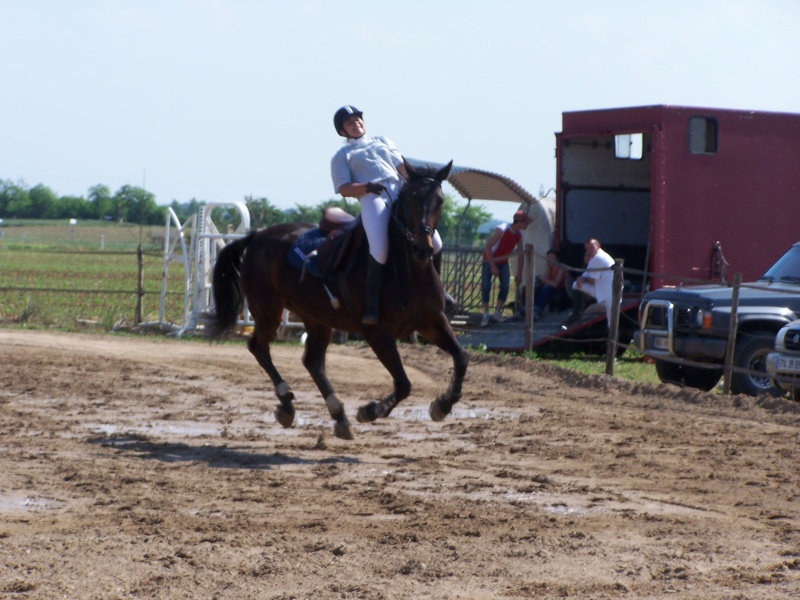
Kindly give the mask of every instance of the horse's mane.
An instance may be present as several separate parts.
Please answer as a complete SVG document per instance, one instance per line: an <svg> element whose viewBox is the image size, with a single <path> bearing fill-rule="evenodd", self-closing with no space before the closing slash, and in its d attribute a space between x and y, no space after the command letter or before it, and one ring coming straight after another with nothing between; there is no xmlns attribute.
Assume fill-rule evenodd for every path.
<svg viewBox="0 0 800 600"><path fill-rule="evenodd" d="M398 194L397 199L393 204L392 210L395 214L398 210L398 205L407 200L408 190L409 184L413 181L425 179L433 179L437 173L437 169L430 165L427 164L414 167L409 179L404 182Z"/></svg>

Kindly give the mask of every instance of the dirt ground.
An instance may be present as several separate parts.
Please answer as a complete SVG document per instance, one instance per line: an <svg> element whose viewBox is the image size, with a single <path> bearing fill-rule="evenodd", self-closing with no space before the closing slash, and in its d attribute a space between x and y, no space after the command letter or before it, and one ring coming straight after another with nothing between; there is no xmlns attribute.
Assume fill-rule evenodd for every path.
<svg viewBox="0 0 800 600"><path fill-rule="evenodd" d="M507 356L472 354L462 401L445 421L434 424L427 415L429 402L446 386L452 368L449 358L432 347L405 345L401 349L415 390L390 418L368 426L354 422L357 407L390 391L390 379L368 348L359 345L331 346L327 367L355 425L356 441L334 439L328 412L301 364L301 346L276 346L273 356L297 394L298 423L284 431L272 418L276 400L267 379L242 344L213 345L168 339L0 330L0 598L224 598L313 599L720 598L774 599L800 596L800 408L787 400L757 401L570 373L545 363Z"/></svg>

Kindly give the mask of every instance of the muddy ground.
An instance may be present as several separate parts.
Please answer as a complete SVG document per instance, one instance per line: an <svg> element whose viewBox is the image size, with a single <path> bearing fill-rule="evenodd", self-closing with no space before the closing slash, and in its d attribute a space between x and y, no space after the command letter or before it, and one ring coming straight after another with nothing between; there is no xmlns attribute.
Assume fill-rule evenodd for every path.
<svg viewBox="0 0 800 600"><path fill-rule="evenodd" d="M300 346L278 346L273 355L297 393L298 423L284 431L271 416L276 401L263 373L242 344L215 345L166 339L0 330L0 598L235 598L304 599L729 598L770 599L799 597L800 583L800 409L787 399L767 402L575 374L541 362L473 353L462 402L445 422L432 423L426 414L431 399L445 387L452 367L448 358L429 346L401 347L415 389L388 419L370 425L355 424L356 441L334 439L328 413L301 364ZM367 347L332 346L327 367L353 420L357 407L388 392L390 379Z"/></svg>

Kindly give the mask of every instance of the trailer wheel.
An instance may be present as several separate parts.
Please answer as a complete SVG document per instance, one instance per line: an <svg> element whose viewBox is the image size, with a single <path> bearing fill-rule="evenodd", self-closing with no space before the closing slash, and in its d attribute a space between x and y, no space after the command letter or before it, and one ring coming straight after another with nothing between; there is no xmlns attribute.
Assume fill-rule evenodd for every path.
<svg viewBox="0 0 800 600"><path fill-rule="evenodd" d="M783 395L784 391L777 388L767 374L766 367L766 355L774 349L775 333L761 331L741 335L737 341L734 356L734 365L747 372L734 372L731 377L731 392L735 394L745 394L753 396L764 394L775 396Z"/></svg>
<svg viewBox="0 0 800 600"><path fill-rule="evenodd" d="M655 364L657 374L662 382L667 383L671 383L699 389L705 391L709 391L715 387L719 380L722 374L722 369L709 369L701 367L693 367L663 360L656 359Z"/></svg>

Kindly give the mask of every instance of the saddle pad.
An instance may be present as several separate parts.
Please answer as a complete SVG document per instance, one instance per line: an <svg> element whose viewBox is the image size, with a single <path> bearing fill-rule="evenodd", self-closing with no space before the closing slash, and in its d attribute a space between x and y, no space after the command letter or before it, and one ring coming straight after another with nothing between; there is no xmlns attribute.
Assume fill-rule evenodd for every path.
<svg viewBox="0 0 800 600"><path fill-rule="evenodd" d="M291 266L300 270L304 270L313 276L319 278L324 278L322 271L319 266L317 260L317 253L315 252L326 238L326 234L317 227L312 229L300 236L290 248L288 255L288 261Z"/></svg>

